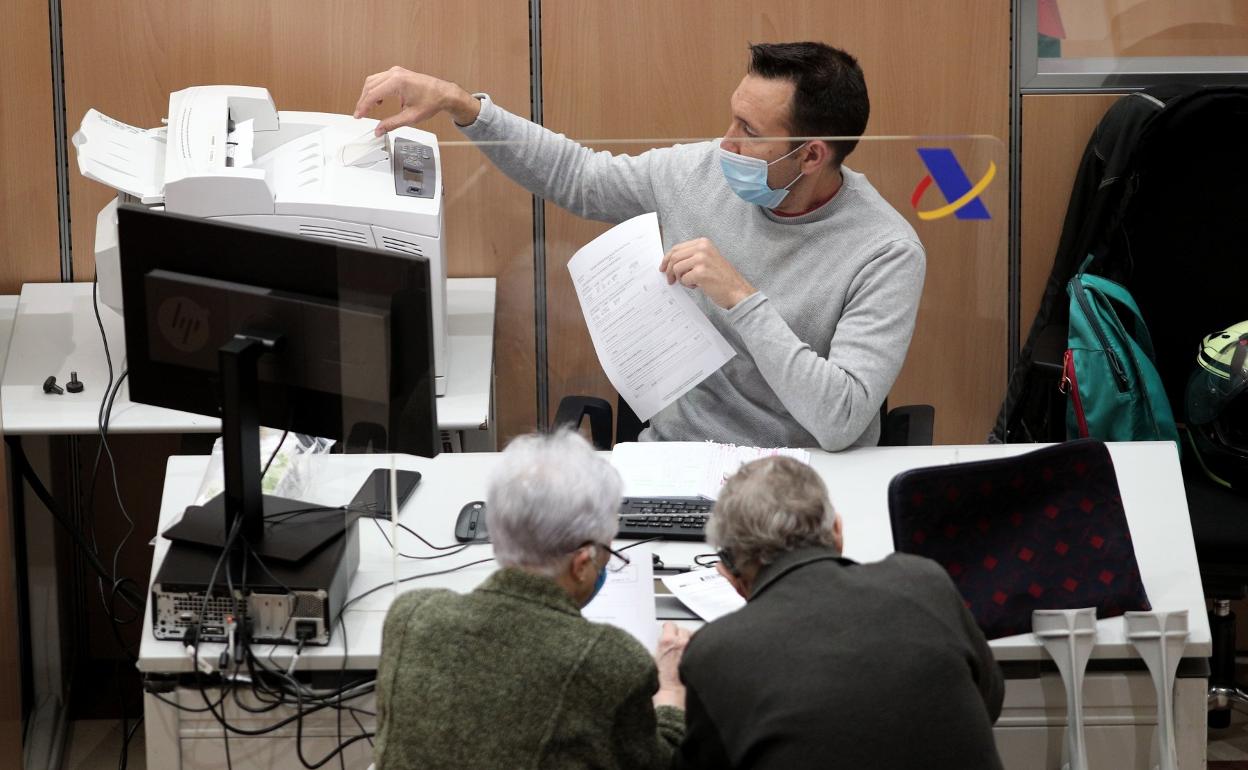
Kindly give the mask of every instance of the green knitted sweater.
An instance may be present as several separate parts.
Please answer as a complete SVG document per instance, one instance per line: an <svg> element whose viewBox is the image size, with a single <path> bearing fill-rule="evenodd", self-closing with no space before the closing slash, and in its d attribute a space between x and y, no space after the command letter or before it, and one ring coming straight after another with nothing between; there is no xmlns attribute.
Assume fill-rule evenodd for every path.
<svg viewBox="0 0 1248 770"><path fill-rule="evenodd" d="M684 735L684 712L671 707L654 708L651 700L658 687L657 670L651 655L622 629L586 621L568 595L550 579L504 567L467 596L441 589L413 591L396 598L385 621L377 688L378 722L375 757L378 770L413 768L665 768Z"/></svg>

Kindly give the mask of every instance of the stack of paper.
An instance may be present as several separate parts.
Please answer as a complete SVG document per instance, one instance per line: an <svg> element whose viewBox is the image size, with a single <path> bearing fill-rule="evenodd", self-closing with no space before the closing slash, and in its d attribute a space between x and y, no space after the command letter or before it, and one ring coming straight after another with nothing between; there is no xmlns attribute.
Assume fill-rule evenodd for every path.
<svg viewBox="0 0 1248 770"><path fill-rule="evenodd" d="M710 442L647 442L616 444L610 460L623 477L625 497L701 496L715 500L725 481L745 463L768 456L784 455L809 464L809 452L803 449L746 447Z"/></svg>

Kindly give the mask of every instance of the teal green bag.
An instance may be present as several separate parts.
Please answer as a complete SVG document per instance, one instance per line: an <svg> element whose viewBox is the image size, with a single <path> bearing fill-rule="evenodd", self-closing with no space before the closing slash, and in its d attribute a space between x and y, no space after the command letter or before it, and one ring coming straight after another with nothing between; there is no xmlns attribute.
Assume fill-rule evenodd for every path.
<svg viewBox="0 0 1248 770"><path fill-rule="evenodd" d="M1136 303L1124 287L1105 278L1084 273L1092 259L1090 255L1066 287L1070 302L1068 345L1064 360L1061 390L1068 395L1066 430L1068 438L1094 438L1109 441L1179 440L1169 401L1155 366L1151 339Z"/></svg>

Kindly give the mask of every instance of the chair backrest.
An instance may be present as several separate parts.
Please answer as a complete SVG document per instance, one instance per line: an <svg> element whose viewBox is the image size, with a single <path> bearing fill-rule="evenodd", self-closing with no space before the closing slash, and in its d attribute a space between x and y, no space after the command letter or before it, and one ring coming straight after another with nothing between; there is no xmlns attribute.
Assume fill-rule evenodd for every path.
<svg viewBox="0 0 1248 770"><path fill-rule="evenodd" d="M551 425L565 425L578 430L583 417L589 416L593 445L600 450L609 450L613 443L637 441L641 431L649 424L638 419L637 415L622 397L617 396L614 426L614 442L611 441L612 410L608 402L595 397L583 396L566 396L561 401ZM881 431L879 446L931 445L933 441L934 408L929 405L908 405L889 411L886 398L881 407Z"/></svg>
<svg viewBox="0 0 1248 770"><path fill-rule="evenodd" d="M631 407L623 397L617 396L617 402L615 432L615 443L633 442L637 440L641 432L649 425L648 421L641 421Z"/></svg>
<svg viewBox="0 0 1248 770"><path fill-rule="evenodd" d="M1119 492L1115 471L1107 447L1098 440L1071 441L1008 458L915 469L898 474L890 484L888 497L895 549L933 559L947 570L988 639L1029 631L1033 609L1069 609L1096 606L1101 617L1117 616L1126 611L1149 609Z"/></svg>

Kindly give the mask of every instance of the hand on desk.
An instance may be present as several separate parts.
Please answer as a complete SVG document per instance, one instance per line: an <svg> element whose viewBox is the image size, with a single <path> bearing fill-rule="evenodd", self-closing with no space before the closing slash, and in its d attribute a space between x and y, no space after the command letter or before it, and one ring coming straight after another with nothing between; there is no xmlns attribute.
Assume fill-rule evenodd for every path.
<svg viewBox="0 0 1248 770"><path fill-rule="evenodd" d="M367 77L353 114L357 120L387 97L399 96L401 111L380 121L374 133L378 136L401 126L413 126L443 111L448 112L457 124L465 126L475 121L480 109L480 101L455 84L396 66Z"/></svg>
<svg viewBox="0 0 1248 770"><path fill-rule="evenodd" d="M667 274L668 283L672 284L679 280L685 287L701 289L715 304L725 309L730 309L756 291L708 238L703 237L677 244L665 256L659 269Z"/></svg>
<svg viewBox="0 0 1248 770"><path fill-rule="evenodd" d="M653 699L655 706L673 706L683 710L685 706L685 688L679 677L679 666L685 648L691 636L691 632L667 621L663 626L655 654L658 672L659 688Z"/></svg>

